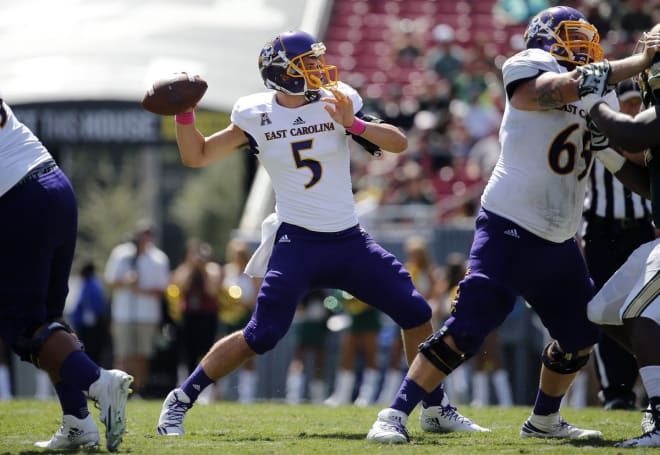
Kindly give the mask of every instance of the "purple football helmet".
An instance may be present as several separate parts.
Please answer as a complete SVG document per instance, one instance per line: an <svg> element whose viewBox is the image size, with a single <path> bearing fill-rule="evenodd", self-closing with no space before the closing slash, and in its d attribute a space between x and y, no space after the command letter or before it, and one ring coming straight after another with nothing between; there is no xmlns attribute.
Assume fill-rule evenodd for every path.
<svg viewBox="0 0 660 455"><path fill-rule="evenodd" d="M289 31L279 35L265 45L261 51L258 62L261 75L266 87L291 95L303 95L309 100L316 100L319 96L319 91L322 87L335 86L338 80L338 71L336 66L326 65L325 58L326 46L309 34L301 31ZM313 57L313 61L306 57Z"/></svg>
<svg viewBox="0 0 660 455"><path fill-rule="evenodd" d="M589 23L583 14L574 8L563 6L555 6L542 11L532 18L524 34L524 38L527 48L538 48L547 51L559 62L564 62L570 65L581 66L594 61L602 61L604 54L597 29Z"/></svg>

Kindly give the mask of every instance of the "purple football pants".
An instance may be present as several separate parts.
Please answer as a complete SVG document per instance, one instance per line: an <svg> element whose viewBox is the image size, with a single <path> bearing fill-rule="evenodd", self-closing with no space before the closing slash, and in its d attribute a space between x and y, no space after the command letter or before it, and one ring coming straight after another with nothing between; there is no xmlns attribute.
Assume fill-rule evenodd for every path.
<svg viewBox="0 0 660 455"><path fill-rule="evenodd" d="M77 231L77 208L74 192L68 179L59 167L37 178L18 184L0 197L0 213L2 217L0 224L0 251L2 255L0 262L0 337L13 347L20 333L34 330L48 320L62 317L65 301L68 291L68 281L74 254Z"/></svg>
<svg viewBox="0 0 660 455"><path fill-rule="evenodd" d="M278 231L266 275L258 296L256 308L251 319L243 331L247 343L255 352L262 354L273 348L289 329L298 303L306 293L313 289L324 288L341 289L390 316L403 330L416 327L430 320L431 316L430 306L414 287L410 275L393 255L380 246L364 231L358 226L337 233L317 233L284 222Z"/></svg>
<svg viewBox="0 0 660 455"><path fill-rule="evenodd" d="M452 316L445 324L461 351L472 354L476 353L487 334L499 326L513 309L517 295L522 296L534 309L551 335L566 352L574 352L592 345L597 341L599 328L587 319L586 307L594 293L594 287L587 270L586 264L576 241L572 239L559 243L547 241L527 231L511 221L482 209L478 214L474 239L469 258L468 276L460 283L458 297L453 307Z"/></svg>

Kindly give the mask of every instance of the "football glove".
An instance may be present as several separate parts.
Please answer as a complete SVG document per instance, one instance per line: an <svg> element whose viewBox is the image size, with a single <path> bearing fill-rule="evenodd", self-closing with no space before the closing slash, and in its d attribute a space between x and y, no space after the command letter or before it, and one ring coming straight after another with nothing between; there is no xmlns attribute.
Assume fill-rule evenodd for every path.
<svg viewBox="0 0 660 455"><path fill-rule="evenodd" d="M603 95L615 87L607 84L611 69L611 67L607 59L601 62L587 64L576 69L581 75L578 84L578 94L582 101L584 107L587 112L590 112L591 108L598 102L602 100Z"/></svg>
<svg viewBox="0 0 660 455"><path fill-rule="evenodd" d="M591 117L592 116L587 115L587 127L590 132L591 137L590 141L591 145L591 151L594 153L601 151L609 147L609 141L607 137L598 127Z"/></svg>
<svg viewBox="0 0 660 455"><path fill-rule="evenodd" d="M587 116L587 128L589 129L591 136L591 151L594 157L603 163L606 169L615 175L625 164L626 159L610 147L608 138L603 134L590 116Z"/></svg>

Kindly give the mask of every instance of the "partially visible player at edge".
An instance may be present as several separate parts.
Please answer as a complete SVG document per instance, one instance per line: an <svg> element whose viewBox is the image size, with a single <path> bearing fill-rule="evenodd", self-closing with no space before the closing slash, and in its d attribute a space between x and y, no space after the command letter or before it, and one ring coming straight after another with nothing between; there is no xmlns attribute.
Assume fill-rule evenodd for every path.
<svg viewBox="0 0 660 455"><path fill-rule="evenodd" d="M605 283L639 246L656 238L656 230L651 217L651 202L628 189L606 169L599 159L594 161L590 175L590 182L583 215L582 235L584 256L597 292ZM605 410L627 409L637 411L636 396L633 388L639 376L635 357L603 331L593 352L594 358L593 364L599 388L598 396ZM638 115L642 102L641 90L631 77L617 84L616 91L620 106L620 111L632 116ZM642 154L626 154L630 158L642 166L644 162Z"/></svg>
<svg viewBox="0 0 660 455"><path fill-rule="evenodd" d="M514 307L517 296L521 296L534 308L553 339L543 350L539 386L532 414L522 425L520 437L580 439L603 437L600 431L579 428L566 422L560 415L560 403L578 371L586 364L599 332L598 327L587 319L586 306L595 291L575 237L582 212L588 173L592 162L589 147L590 135L577 91L580 66L603 59L598 32L578 10L558 5L544 10L532 18L525 33L526 49L508 59L502 67L506 101L500 132L501 154L483 194L465 279L461 282L452 314L443 327L421 345L397 396L389 408L381 410L366 438L372 442L405 443L408 439L405 423L417 402L467 359L477 353L486 335L501 324ZM649 64L654 49L642 54L611 62L611 82L615 83L636 73ZM608 94L616 104L616 95L612 92Z"/></svg>
<svg viewBox="0 0 660 455"><path fill-rule="evenodd" d="M24 360L47 372L53 384L63 412L62 424L50 440L34 443L38 447L48 449L74 449L99 445L99 430L88 409L86 393L99 404L101 420L106 426L106 448L114 452L122 441L126 423L125 409L132 377L121 370L103 370L87 356L74 332L62 319L77 236L77 207L74 191L66 175L58 167L50 154L33 133L15 117L10 107L0 99L0 245L0 337Z"/></svg>
<svg viewBox="0 0 660 455"><path fill-rule="evenodd" d="M321 288L341 289L388 314L402 329L408 360L413 359L417 345L432 333L430 306L414 288L410 275L396 258L375 242L359 225L352 192L349 161L349 140L353 139L372 152L378 149L399 153L407 148L407 139L398 128L362 114L363 100L353 88L339 81L337 68L325 63L325 46L306 32L290 31L278 35L261 49L258 64L264 84L271 90L242 97L233 106L230 126L205 138L195 126L193 110L176 116L176 137L183 163L190 167L201 167L226 157L247 146L269 173L276 196L276 213L269 216L262 225L262 242L246 268L248 275L264 277L252 318L244 329L228 335L215 343L192 374L165 398L157 428L161 435L182 435L184 417L204 388L235 370L247 360L272 349L289 329L298 303L310 290ZM432 432L485 430L458 413L445 396L442 387L436 387L423 396L422 429Z"/></svg>
<svg viewBox="0 0 660 455"><path fill-rule="evenodd" d="M638 247L589 303L587 309L589 319L602 326L604 331L619 341L636 357L640 375L649 399L649 406L642 421L643 435L617 443L617 447L660 447L660 239L655 239ZM640 73L639 80L645 109L633 118L622 114L608 105L608 101L600 96L606 85L612 78L610 68L594 68L587 66L579 86L579 92L584 106L598 128L615 148L631 153L644 153L648 168L635 165L611 149L604 148L608 141L603 137L597 138L604 150L596 152L596 157L618 178L626 185L651 199L653 220L656 226L660 226L660 105L660 53L656 53L651 65ZM644 36L639 42L647 47L660 44L660 23Z"/></svg>

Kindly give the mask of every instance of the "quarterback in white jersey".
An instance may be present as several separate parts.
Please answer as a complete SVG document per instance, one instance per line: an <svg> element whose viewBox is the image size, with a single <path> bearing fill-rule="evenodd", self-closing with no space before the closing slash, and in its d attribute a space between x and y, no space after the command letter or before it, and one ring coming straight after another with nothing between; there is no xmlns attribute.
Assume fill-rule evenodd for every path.
<svg viewBox="0 0 660 455"><path fill-rule="evenodd" d="M315 102L293 109L282 106L277 102L273 92L265 92L241 98L236 102L230 120L254 140L253 147L259 160L268 172L276 195L276 209L279 220L319 232L337 232L356 225L358 221L352 191L348 145L351 136L346 134L344 126L329 116L322 103ZM339 81L336 90L351 100L354 113L360 112L363 100L354 89ZM332 97L330 90L320 88L321 97Z"/></svg>
<svg viewBox="0 0 660 455"><path fill-rule="evenodd" d="M417 345L432 333L430 306L414 287L410 275L393 255L381 247L359 226L352 192L348 141L352 138L369 150L378 148L396 153L406 150L408 140L399 129L362 114L362 99L352 87L339 82L337 68L325 63L325 45L303 31L289 31L281 34L262 48L259 58L259 67L265 86L273 90L242 97L234 104L229 127L206 138L195 128L193 110L176 116L177 140L183 163L193 167L202 166L249 146L269 174L275 191L276 211L263 225L262 241L246 270L251 275L264 277L252 318L244 329L231 334L217 342L181 386L170 392L163 405L157 428L159 435L183 435L183 417L203 388L233 371L247 360L272 349L289 329L298 302L311 291L322 288L341 289L386 313L402 328L407 353L414 353ZM441 386L429 391L425 399L429 407L445 417L431 431L468 431L472 422L460 415L449 405Z"/></svg>
<svg viewBox="0 0 660 455"><path fill-rule="evenodd" d="M602 437L600 431L579 428L564 421L559 412L561 401L577 373L588 361L591 349L598 336L598 328L587 319L586 306L594 291L583 256L574 238L581 214L587 176L591 163L591 134L587 128L577 89L581 66L594 62L604 68L610 64L604 61L597 31L580 12L570 7L556 6L544 10L532 18L525 33L526 49L503 64L506 106L500 131L501 155L483 195L468 263L468 273L460 284L450 317L442 328L420 346L420 352L410 368L399 393L406 397L380 413L370 432L374 439L390 442L404 442L405 428L396 427L410 414L420 393L432 389L465 360L479 351L485 337L505 320L520 295L533 307L553 339L543 350L540 385L532 414L522 426L521 437L586 439ZM611 62L610 83L630 77L647 64L648 57L635 56Z"/></svg>

